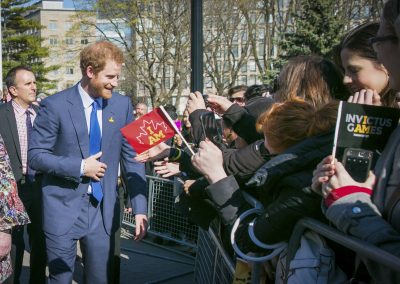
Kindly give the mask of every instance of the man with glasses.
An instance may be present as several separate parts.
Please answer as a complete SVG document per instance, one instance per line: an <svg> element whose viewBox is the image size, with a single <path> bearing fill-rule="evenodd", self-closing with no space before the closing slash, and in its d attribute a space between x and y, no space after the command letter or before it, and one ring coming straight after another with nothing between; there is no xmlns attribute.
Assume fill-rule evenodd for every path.
<svg viewBox="0 0 400 284"><path fill-rule="evenodd" d="M245 104L245 99L244 95L248 87L244 85L240 85L232 87L228 91L228 96L230 101L239 105L240 106L244 106Z"/></svg>

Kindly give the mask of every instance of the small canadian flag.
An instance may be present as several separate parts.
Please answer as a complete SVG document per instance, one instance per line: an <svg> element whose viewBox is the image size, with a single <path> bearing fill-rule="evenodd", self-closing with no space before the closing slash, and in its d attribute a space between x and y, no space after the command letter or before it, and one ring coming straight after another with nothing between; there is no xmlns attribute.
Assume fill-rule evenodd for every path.
<svg viewBox="0 0 400 284"><path fill-rule="evenodd" d="M174 136L175 134L174 128L171 126L168 120L160 108L156 108L151 112L134 121L121 129L122 134L126 138L128 142L135 150L139 154Z"/></svg>

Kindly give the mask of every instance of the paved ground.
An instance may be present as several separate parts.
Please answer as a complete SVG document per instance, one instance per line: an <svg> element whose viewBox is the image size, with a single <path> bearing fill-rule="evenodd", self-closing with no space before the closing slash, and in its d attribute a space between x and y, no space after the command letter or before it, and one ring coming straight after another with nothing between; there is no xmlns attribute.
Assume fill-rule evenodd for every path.
<svg viewBox="0 0 400 284"><path fill-rule="evenodd" d="M138 243L130 239L126 239L126 235L123 235L121 246L121 284L127 283L143 284L145 283L150 284L154 283L179 284L194 283L194 258L187 253L182 253L183 248L171 244L168 246L161 246L152 242L152 238L143 242ZM25 251L21 283L28 283L29 275L29 252ZM79 257L75 268L74 283L83 283L82 278L82 267Z"/></svg>

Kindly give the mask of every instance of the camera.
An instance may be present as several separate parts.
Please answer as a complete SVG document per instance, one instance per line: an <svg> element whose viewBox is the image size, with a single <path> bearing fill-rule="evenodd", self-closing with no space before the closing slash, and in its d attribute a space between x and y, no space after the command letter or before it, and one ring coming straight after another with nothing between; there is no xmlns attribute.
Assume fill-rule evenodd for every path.
<svg viewBox="0 0 400 284"><path fill-rule="evenodd" d="M205 106L208 107L209 107L208 99L208 95L206 94L202 94L203 99L205 103Z"/></svg>

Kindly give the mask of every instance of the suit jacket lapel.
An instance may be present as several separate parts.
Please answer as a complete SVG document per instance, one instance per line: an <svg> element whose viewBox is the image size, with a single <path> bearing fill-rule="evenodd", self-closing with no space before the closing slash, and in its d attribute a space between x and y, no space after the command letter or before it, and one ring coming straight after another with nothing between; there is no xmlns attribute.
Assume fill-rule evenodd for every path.
<svg viewBox="0 0 400 284"><path fill-rule="evenodd" d="M69 110L70 115L72 124L75 129L81 152L83 158L87 158L89 155L89 138L86 120L82 101L80 97L78 89L78 84L70 92L67 100L71 103Z"/></svg>
<svg viewBox="0 0 400 284"><path fill-rule="evenodd" d="M114 117L113 102L112 98L107 100L103 100L102 119L102 139L101 148L103 152L105 148L107 150L112 139L110 139L113 132L114 122Z"/></svg>
<svg viewBox="0 0 400 284"><path fill-rule="evenodd" d="M7 114L8 125L14 141L14 146L15 146L18 158L22 164L21 157L21 148L20 146L18 133L16 120L14 110L10 101L9 103L7 103Z"/></svg>

